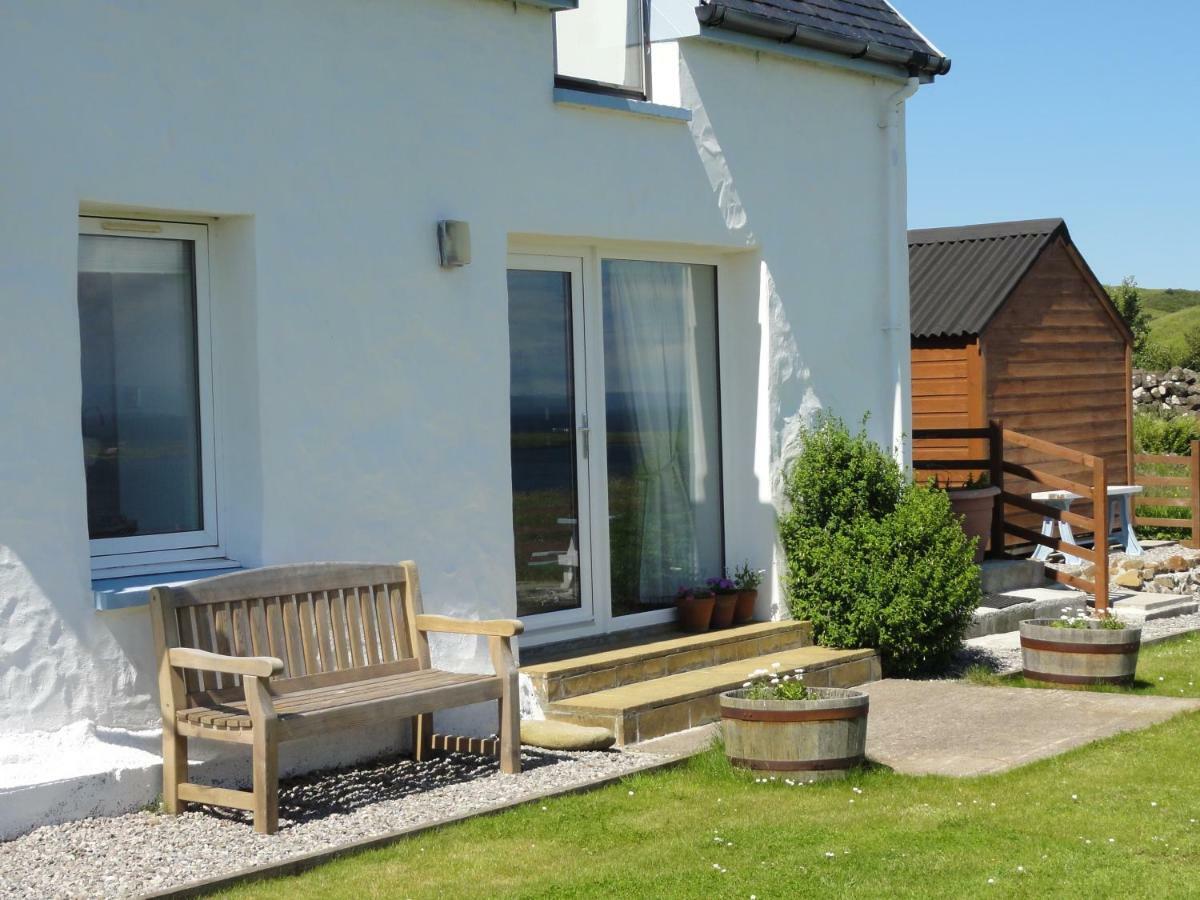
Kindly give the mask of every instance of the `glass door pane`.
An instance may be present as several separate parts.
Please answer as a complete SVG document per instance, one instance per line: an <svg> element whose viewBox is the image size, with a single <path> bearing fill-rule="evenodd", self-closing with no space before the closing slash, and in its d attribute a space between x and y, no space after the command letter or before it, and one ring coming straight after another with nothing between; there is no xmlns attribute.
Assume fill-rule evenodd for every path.
<svg viewBox="0 0 1200 900"><path fill-rule="evenodd" d="M710 266L606 259L602 264L608 501L612 616L622 616L672 606L677 589L720 574L724 565L719 432L719 403L716 316L716 269Z"/></svg>
<svg viewBox="0 0 1200 900"><path fill-rule="evenodd" d="M586 576L586 515L579 489L584 461L577 426L587 421L576 399L577 368L582 362L576 348L574 291L580 271L531 268L511 268L508 273L511 398L511 453L516 574L517 610L520 617L561 613L573 618L590 613Z"/></svg>

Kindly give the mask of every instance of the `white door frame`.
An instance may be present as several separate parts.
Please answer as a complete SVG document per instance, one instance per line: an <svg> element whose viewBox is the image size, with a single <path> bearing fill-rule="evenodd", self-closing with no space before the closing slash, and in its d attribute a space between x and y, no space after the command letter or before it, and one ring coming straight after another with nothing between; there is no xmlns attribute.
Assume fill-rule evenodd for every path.
<svg viewBox="0 0 1200 900"><path fill-rule="evenodd" d="M561 272L570 275L570 285L573 399L575 419L576 505L578 512L576 551L579 565L576 577L580 595L580 608L532 615L524 620L530 633L591 628L595 618L591 547L594 519L590 511L589 457L596 455L589 431L589 397L584 387L587 383L586 324L584 320L586 306L584 299L586 292L583 259L573 255L510 254L507 261L507 270Z"/></svg>
<svg viewBox="0 0 1200 900"><path fill-rule="evenodd" d="M580 532L580 578L590 580L591 615L585 620L551 620L557 613L529 618L522 643L525 647L670 623L677 617L674 607L620 616L612 615L606 437L607 433L601 261L611 259L688 263L714 266L718 279L718 323L719 319L722 253L667 244L557 240L513 237L510 241L508 268L532 268L527 261L542 260L561 265L565 261L573 261L582 267L581 291L572 298L576 312L582 304L582 314L575 319L576 373L583 366L583 380L576 382L577 409L589 410L591 453L581 472L587 479L590 545L584 543L582 526ZM729 542L722 514L723 544ZM726 497L722 496L722 509L727 509ZM724 467L724 450L719 456Z"/></svg>

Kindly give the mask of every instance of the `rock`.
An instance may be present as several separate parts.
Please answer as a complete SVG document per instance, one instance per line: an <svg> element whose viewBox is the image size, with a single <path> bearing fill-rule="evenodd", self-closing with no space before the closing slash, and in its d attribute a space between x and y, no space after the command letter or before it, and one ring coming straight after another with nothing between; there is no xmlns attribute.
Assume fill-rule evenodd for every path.
<svg viewBox="0 0 1200 900"><path fill-rule="evenodd" d="M1167 571L1174 572L1181 572L1191 568L1181 555L1177 554L1168 558L1162 565Z"/></svg>
<svg viewBox="0 0 1200 900"><path fill-rule="evenodd" d="M1198 377L1198 373L1193 370L1185 368L1184 370L1184 379L1188 385L1192 385L1196 384Z"/></svg>
<svg viewBox="0 0 1200 900"><path fill-rule="evenodd" d="M1174 366L1166 372L1165 379L1172 381L1178 381L1183 379L1183 369L1178 366Z"/></svg>
<svg viewBox="0 0 1200 900"><path fill-rule="evenodd" d="M1160 572L1160 568L1156 565L1150 564L1142 565L1141 574L1142 578L1148 581L1154 579Z"/></svg>
<svg viewBox="0 0 1200 900"><path fill-rule="evenodd" d="M1174 589L1175 585L1175 581L1173 576L1169 574L1163 574L1157 576L1153 579L1153 583L1156 588L1161 590L1170 591Z"/></svg>
<svg viewBox="0 0 1200 900"><path fill-rule="evenodd" d="M608 729L601 727L588 727L547 720L522 720L521 725L521 744L554 750L602 750L610 748L615 742L615 736Z"/></svg>
<svg viewBox="0 0 1200 900"><path fill-rule="evenodd" d="M1142 579L1139 572L1132 570L1121 571L1115 579L1115 583L1119 586L1133 588L1141 588L1142 584Z"/></svg>
<svg viewBox="0 0 1200 900"><path fill-rule="evenodd" d="M1140 399L1144 396L1146 392L1144 388L1140 386L1133 388L1132 396L1135 401Z"/></svg>
<svg viewBox="0 0 1200 900"><path fill-rule="evenodd" d="M1117 566L1119 571L1136 571L1140 572L1143 567L1143 561L1135 558L1128 558L1118 561Z"/></svg>

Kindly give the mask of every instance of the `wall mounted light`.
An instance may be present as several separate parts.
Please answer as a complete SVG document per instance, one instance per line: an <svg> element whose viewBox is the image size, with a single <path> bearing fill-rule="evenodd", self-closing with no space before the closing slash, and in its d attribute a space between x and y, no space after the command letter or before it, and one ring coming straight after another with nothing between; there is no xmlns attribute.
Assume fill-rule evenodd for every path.
<svg viewBox="0 0 1200 900"><path fill-rule="evenodd" d="M440 264L443 268L452 268L466 266L471 262L471 247L469 222L457 220L440 220L438 224L438 240Z"/></svg>

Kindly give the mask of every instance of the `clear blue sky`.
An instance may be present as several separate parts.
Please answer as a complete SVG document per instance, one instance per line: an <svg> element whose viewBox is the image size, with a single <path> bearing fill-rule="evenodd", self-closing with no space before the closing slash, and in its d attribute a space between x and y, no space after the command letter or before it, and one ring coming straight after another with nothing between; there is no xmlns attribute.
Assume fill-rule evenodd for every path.
<svg viewBox="0 0 1200 900"><path fill-rule="evenodd" d="M1111 283L1133 274L1144 287L1200 289L1200 56L1195 49L1200 31L1200 0L1154 0L1140 3L1112 0L891 0L954 63L950 74L923 88L908 105L909 221L913 228L1026 218L1064 217L1077 245L1102 281Z"/></svg>

